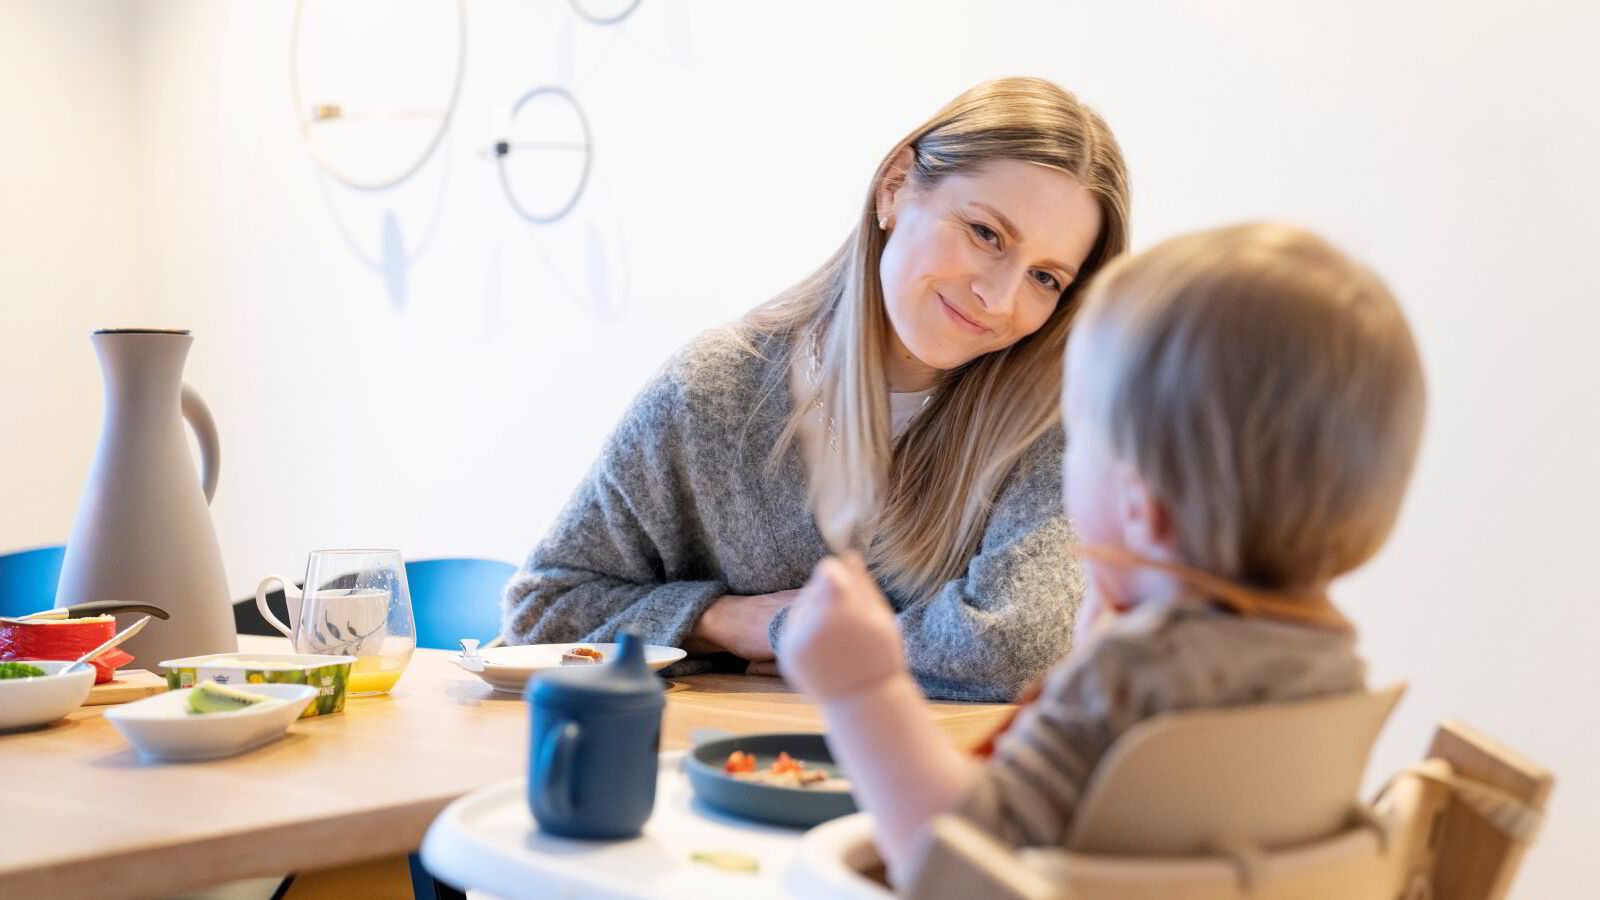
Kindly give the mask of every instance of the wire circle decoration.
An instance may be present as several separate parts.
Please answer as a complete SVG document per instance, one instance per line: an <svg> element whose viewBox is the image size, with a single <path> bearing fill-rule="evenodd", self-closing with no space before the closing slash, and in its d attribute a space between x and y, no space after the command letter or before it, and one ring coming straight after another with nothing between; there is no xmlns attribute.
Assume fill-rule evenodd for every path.
<svg viewBox="0 0 1600 900"><path fill-rule="evenodd" d="M298 127L313 160L326 174L349 187L365 191L379 191L394 187L416 174L440 146L451 122L462 87L467 47L466 0L455 0L458 39L455 66L447 104L443 109L387 110L346 110L342 104L326 102L307 104L302 93L300 65L300 49L306 9L312 0L296 0L289 45L292 99ZM407 121L438 120L421 152L394 174L378 177L359 177L335 161L319 144L316 131L340 124Z"/></svg>
<svg viewBox="0 0 1600 900"><path fill-rule="evenodd" d="M594 12L586 6L586 0L569 0L570 4L577 15L595 25L611 25L621 22L634 12L640 4L641 0L628 0L618 11L607 14Z"/></svg>
<svg viewBox="0 0 1600 900"><path fill-rule="evenodd" d="M571 212L583 194L592 164L592 135L587 117L571 92L560 86L546 85L529 90L513 106L509 115L513 125L519 115L534 101L553 100L562 104L570 110L579 128L581 139L576 141L546 140L513 140L508 136L500 137L480 154L495 160L501 185L509 203L520 216L535 224L549 224L559 221ZM581 166L571 189L553 209L531 209L519 196L508 168L508 161L514 153L531 150L576 152L582 154Z"/></svg>

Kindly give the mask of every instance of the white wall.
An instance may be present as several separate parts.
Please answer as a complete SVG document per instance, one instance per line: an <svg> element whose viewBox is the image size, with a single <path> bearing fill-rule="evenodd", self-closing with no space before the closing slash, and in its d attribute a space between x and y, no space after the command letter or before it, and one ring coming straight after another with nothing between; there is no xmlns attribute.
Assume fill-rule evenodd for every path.
<svg viewBox="0 0 1600 900"><path fill-rule="evenodd" d="M1589 245L1600 230L1600 126L1593 101L1600 13L1583 3L1253 3L775 4L648 0L618 28L581 24L563 1L471 3L465 88L443 150L409 184L378 196L359 195L319 177L296 133L287 84L291 3L149 2L137 5L136 84L138 153L73 158L53 140L0 147L0 175L9 186L25 169L38 202L5 208L0 253L26 247L22 278L7 270L0 402L17 423L74 429L52 442L5 439L6 494L19 489L26 512L0 521L11 546L62 539L92 440L94 365L83 335L109 282L145 279L144 315L197 330L188 376L216 408L226 452L215 514L235 594L243 597L265 571L298 567L308 548L391 543L413 557L468 553L518 560L548 525L638 384L681 342L795 281L842 239L874 162L889 144L963 87L1000 73L1054 77L1101 108L1121 137L1135 175L1138 246L1182 230L1246 218L1285 217L1322 229L1380 268L1402 297L1424 349L1432 396L1423 460L1401 528L1387 552L1337 594L1360 621L1376 676L1410 678L1411 693L1379 748L1379 771L1417 758L1435 721L1459 716L1549 764L1560 776L1551 819L1521 878L1519 897L1583 896L1588 836L1600 828L1600 781L1589 764L1597 745L1595 539L1597 412L1600 256ZM568 222L540 229L513 216L480 150L498 113L527 89L550 80L571 87L587 107L597 142L592 188ZM433 228L425 251L404 274L404 295L350 249L375 255L389 210L407 247ZM99 223L92 257L68 216L73 207L126 208L128 159L138 160L139 220ZM52 14L79 55L109 28L101 3ZM79 75L59 91L93 107L129 84L116 70ZM13 124L45 125L54 107L0 79ZM32 73L64 67L53 53L21 58ZM64 401L65 415L44 416L44 397Z"/></svg>
<svg viewBox="0 0 1600 900"><path fill-rule="evenodd" d="M136 308L143 294L138 211L136 92L132 51L133 8L124 4L57 3L53 0L10 0L0 13L0 474L0 548L6 550L63 542L91 459L98 429L99 377L88 333L99 322Z"/></svg>

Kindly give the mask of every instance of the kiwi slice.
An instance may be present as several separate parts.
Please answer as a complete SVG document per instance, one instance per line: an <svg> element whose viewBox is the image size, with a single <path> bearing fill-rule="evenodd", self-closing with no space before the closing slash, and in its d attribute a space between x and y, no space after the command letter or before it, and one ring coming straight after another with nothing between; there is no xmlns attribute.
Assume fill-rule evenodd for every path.
<svg viewBox="0 0 1600 900"><path fill-rule="evenodd" d="M213 681L207 681L199 684L189 692L188 705L190 713L204 714L235 711L270 699L264 695L248 693Z"/></svg>

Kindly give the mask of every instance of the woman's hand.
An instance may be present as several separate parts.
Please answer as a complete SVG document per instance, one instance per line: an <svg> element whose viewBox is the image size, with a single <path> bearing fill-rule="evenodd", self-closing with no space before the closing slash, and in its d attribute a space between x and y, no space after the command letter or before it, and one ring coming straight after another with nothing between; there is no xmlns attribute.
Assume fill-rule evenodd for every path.
<svg viewBox="0 0 1600 900"><path fill-rule="evenodd" d="M844 557L829 557L820 562L790 611L779 639L778 665L783 675L797 686L823 702L870 691L906 671L900 633L890 605L857 555Z"/></svg>
<svg viewBox="0 0 1600 900"><path fill-rule="evenodd" d="M771 661L774 657L768 634L771 621L778 611L789 605L800 594L797 589L761 595L723 595L709 606L696 624L684 649L694 654L728 652L754 662Z"/></svg>

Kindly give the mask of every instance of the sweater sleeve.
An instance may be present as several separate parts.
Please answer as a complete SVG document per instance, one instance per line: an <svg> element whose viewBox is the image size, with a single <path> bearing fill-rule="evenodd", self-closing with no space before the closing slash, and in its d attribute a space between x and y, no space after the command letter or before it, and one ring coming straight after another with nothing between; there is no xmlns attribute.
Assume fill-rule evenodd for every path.
<svg viewBox="0 0 1600 900"><path fill-rule="evenodd" d="M612 641L621 627L629 624L651 643L680 647L705 609L728 589L708 568L699 536L700 527L685 467L682 388L669 365L639 395L551 530L508 585L503 601L503 627L509 643Z"/></svg>
<svg viewBox="0 0 1600 900"><path fill-rule="evenodd" d="M996 500L977 553L970 561L962 577L952 580L931 596L904 605L897 614L910 670L924 692L933 699L1011 702L1016 699L1037 676L1068 652L1073 621L1083 592L1082 580L1070 550L1072 536L1061 501L1061 466L1064 445L1060 430L1054 430L1026 451ZM774 643L785 616L776 616L771 632Z"/></svg>

